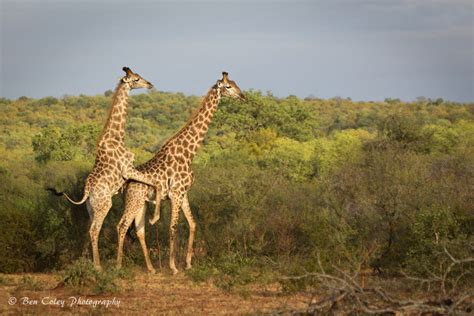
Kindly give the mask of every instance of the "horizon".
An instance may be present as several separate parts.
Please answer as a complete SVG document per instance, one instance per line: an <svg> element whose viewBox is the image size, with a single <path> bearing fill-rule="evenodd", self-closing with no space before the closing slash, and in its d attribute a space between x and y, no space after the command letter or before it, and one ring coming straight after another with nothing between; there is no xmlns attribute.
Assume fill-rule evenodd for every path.
<svg viewBox="0 0 474 316"><path fill-rule="evenodd" d="M281 98L294 95L302 99L311 96L322 99L339 97L356 101L382 101L388 98L410 102L422 97L464 103L474 102L474 4L469 0L438 0L429 2L418 0L356 1L338 0L327 3L320 1L264 1L256 3L245 1L225 1L216 6L214 1L157 1L140 0L133 3L109 0L98 3L87 0L81 1L29 0L18 3L12 0L1 0L1 73L0 96L10 99L26 96L31 98L60 97L64 95L98 95L115 88L123 66L128 66L154 84L158 90L200 96L220 77L221 71L226 70L243 90L271 91L273 95Z"/></svg>
<svg viewBox="0 0 474 316"><path fill-rule="evenodd" d="M404 103L413 103L420 102L423 100L428 102L437 101L438 99L442 99L442 103L456 103L464 105L474 104L474 101L458 101L440 98L435 98L420 96L412 100L408 100L399 98L385 98L382 100L355 100L350 97L336 96L326 98L313 95L302 97L291 94L284 96L275 95L272 91L263 91L251 88L248 90L243 90L244 94L248 92L254 92L259 93L264 97L272 96L278 99L285 99L291 97L295 97L303 101L321 100L324 101L338 99L347 100L352 102L371 103L386 103L388 100L397 101ZM24 95L16 98L12 98L0 97L1 98L6 99L13 102L18 101L23 98L27 98L29 100L38 100L48 98L53 98L60 100L70 97L97 97L101 96L113 98L104 94L115 91L110 88L102 93L90 94L85 94L81 93L77 94L64 94L60 96L54 96L50 95L39 97L32 97ZM205 92L201 95L185 93L180 91L164 91L153 88L151 91L143 90L131 90L130 97L156 92L161 93L182 94L186 97L196 97L201 98L205 96Z"/></svg>
<svg viewBox="0 0 474 316"><path fill-rule="evenodd" d="M375 100L356 100L349 97L338 96L328 97L320 97L316 95L310 95L303 97L292 94L282 96L276 95L271 91L264 91L251 88L248 90L243 90L244 94L249 91L254 92L261 93L263 97L272 96L278 99L285 99L291 97L296 97L301 100L305 101L318 100L324 100L322 101L337 99L348 100L354 102L382 103L388 100L398 100L403 103L414 103L419 102L423 99L426 101L435 101L438 99L442 99L443 103L474 104L474 101L458 101L441 98L434 98L423 96L419 96L414 99L409 100L405 99L388 97L383 99ZM35 100L50 98L61 100L68 97L94 97L103 96L112 98L104 94L110 91L115 92L111 88L102 93L90 94L78 93L80 94L65 94L58 96L48 95L40 97L32 97L24 95L14 98L0 97L14 102L24 98ZM147 94L152 92L176 94L182 94L186 97L204 97L205 93L200 95L178 91L166 91L154 89L153 91L131 91L130 97L136 96L142 94Z"/></svg>

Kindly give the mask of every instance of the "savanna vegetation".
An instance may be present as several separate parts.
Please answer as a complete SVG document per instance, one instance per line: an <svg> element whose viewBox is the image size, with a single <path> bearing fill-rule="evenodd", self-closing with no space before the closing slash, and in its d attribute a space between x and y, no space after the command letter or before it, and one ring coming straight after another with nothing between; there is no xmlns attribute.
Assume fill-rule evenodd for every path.
<svg viewBox="0 0 474 316"><path fill-rule="evenodd" d="M474 105L419 98L412 103L389 98L382 102L357 102L341 98L328 99L287 97L281 98L255 91L246 91L248 101L222 100L202 147L194 161L195 181L190 193L190 203L198 225L195 247L195 267L188 275L198 281L213 278L218 285L227 289L261 278L283 278L282 285L287 290L301 290L318 281L316 277L291 279L291 276L312 275L325 266L326 271L371 271L385 277L407 276L412 280L424 280L445 293L474 281L471 261L473 250L474 210ZM33 99L22 97L16 100L0 99L0 173L2 177L0 184L0 271L6 273L44 271L64 268L89 252L88 216L85 206L73 206L64 199L49 195L43 188L50 186L70 193L77 199L81 196L84 180L93 164L95 143L111 103L111 91L102 95ZM154 91L131 96L126 140L128 147L135 152L138 164L152 157L163 142L183 125L200 103L200 97ZM156 226L147 226L147 238L154 266L166 268L168 240L169 204L163 203L163 217ZM100 248L102 258L114 259L116 254L116 226L123 211L122 197L118 195L102 229ZM140 245L132 228L127 237L125 251L129 262L144 266ZM187 235L187 223L181 217L179 246L182 264Z"/></svg>

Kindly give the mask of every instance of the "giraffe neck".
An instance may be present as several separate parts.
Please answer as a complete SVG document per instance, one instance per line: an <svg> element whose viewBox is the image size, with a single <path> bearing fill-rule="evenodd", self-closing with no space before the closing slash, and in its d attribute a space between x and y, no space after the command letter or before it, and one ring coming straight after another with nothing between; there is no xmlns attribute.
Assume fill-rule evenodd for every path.
<svg viewBox="0 0 474 316"><path fill-rule="evenodd" d="M216 110L221 97L220 90L215 86L213 86L203 100L201 106L184 127L163 146L163 149L170 149L175 148L176 152L173 154L181 154L188 160L192 160L200 146L207 132L214 113Z"/></svg>
<svg viewBox="0 0 474 316"><path fill-rule="evenodd" d="M100 138L100 143L108 140L113 139L122 143L124 142L125 132L125 125L127 114L128 102L128 98L130 90L129 86L121 81L116 88L112 101L112 105L108 116L107 121Z"/></svg>

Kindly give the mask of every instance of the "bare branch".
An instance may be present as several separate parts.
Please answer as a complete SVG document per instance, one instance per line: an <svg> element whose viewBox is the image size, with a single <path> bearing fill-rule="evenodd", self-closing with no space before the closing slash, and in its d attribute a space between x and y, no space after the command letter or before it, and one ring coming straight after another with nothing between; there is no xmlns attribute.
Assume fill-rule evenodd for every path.
<svg viewBox="0 0 474 316"><path fill-rule="evenodd" d="M448 257L451 262L439 272L438 271L439 275L424 266L425 271L432 277L428 278L421 278L408 275L402 271L402 273L407 279L419 282L422 285L427 284L429 289L432 283L438 283L440 288L444 295L447 295L450 291L453 292L456 288L460 280L468 274L472 274L472 270L465 271L461 272L458 276L450 280L450 275L454 268L458 266L463 266L463 264L474 262L474 257L469 257L462 259L456 259L448 250L444 245L443 250L440 254L444 254ZM451 283L451 289L449 292L447 284Z"/></svg>
<svg viewBox="0 0 474 316"><path fill-rule="evenodd" d="M303 275L297 276L282 277L281 280L299 280L312 277L316 279L325 288L329 289L329 293L316 302L312 300L307 309L302 313L319 313L323 314L331 312L337 308L344 308L344 313L359 312L370 314L382 314L386 313L397 314L431 313L438 314L450 314L459 311L463 311L463 307L468 299L472 299L473 295L465 295L459 298L455 297L424 301L408 299L410 300L399 299L386 292L382 287L366 287L357 282L358 271L351 273L337 267L332 267L340 276L329 274L325 272L318 256L318 264L322 272L308 272ZM453 267L452 264L458 264L462 262L470 262L469 259L458 260L453 257L448 255L452 262L446 269L442 277L434 275L433 279L426 279L407 276L409 279L421 282L446 282L446 277Z"/></svg>

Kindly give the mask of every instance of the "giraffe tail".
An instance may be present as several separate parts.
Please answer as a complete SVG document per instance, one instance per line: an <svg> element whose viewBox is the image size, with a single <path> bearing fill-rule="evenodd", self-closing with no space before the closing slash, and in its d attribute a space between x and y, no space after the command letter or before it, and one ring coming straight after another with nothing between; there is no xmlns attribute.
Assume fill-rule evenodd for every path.
<svg viewBox="0 0 474 316"><path fill-rule="evenodd" d="M73 200L64 192L58 192L56 189L52 188L46 188L46 190L51 192L57 196L65 196L72 204L79 205L83 204L87 199L89 196L90 189L89 188L89 184L87 180L84 189L84 193L83 198L79 201L77 202Z"/></svg>

